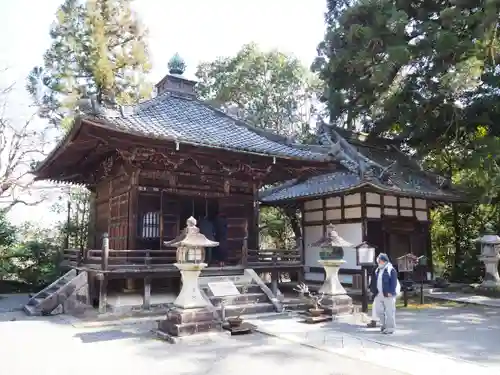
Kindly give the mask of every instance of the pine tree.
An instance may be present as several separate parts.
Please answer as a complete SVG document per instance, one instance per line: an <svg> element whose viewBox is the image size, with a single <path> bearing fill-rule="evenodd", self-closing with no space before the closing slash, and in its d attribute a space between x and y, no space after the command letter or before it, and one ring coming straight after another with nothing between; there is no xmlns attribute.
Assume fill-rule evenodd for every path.
<svg viewBox="0 0 500 375"><path fill-rule="evenodd" d="M132 0L66 0L57 11L55 23L51 26L50 35L53 43L44 55L43 65L33 68L28 78L27 88L40 108L40 116L49 120L55 125L67 128L78 111L79 99L93 95L101 105L112 108L120 104L130 104L135 103L149 96L151 92L151 86L146 81L146 75L150 70L150 66L146 39L147 33L131 7Z"/></svg>

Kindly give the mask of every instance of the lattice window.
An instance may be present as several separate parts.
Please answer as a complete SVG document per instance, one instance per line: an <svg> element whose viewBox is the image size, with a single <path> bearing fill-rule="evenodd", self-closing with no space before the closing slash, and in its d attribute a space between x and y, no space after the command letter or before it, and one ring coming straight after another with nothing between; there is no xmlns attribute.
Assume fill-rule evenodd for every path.
<svg viewBox="0 0 500 375"><path fill-rule="evenodd" d="M141 237L145 239L160 238L160 212L147 212L142 215L142 220Z"/></svg>

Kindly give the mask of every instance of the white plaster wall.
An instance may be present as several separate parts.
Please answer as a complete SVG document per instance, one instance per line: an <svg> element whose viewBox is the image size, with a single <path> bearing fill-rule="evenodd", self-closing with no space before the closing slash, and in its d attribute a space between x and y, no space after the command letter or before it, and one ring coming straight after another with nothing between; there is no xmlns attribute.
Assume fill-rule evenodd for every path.
<svg viewBox="0 0 500 375"><path fill-rule="evenodd" d="M320 260L320 249L315 247L310 247L311 244L320 239L323 235L323 226L307 226L304 228L305 258L305 267L321 267L318 261ZM362 243L362 225L360 221L359 223L336 224L335 227L339 235L347 241L355 245ZM356 250L353 248L344 248L344 260L346 261L341 268L346 269L359 269L360 267L356 265ZM324 281L324 273L305 272L305 279L311 281ZM352 275L340 275L340 281L344 283L352 283Z"/></svg>
<svg viewBox="0 0 500 375"><path fill-rule="evenodd" d="M304 247L305 267L315 267L320 266L318 262L320 249L316 247L311 247L310 245L320 239L323 234L323 224L318 226L305 226L303 231L304 235L304 241L305 249ZM305 280L316 281L323 281L324 278L322 274L317 273L305 272Z"/></svg>

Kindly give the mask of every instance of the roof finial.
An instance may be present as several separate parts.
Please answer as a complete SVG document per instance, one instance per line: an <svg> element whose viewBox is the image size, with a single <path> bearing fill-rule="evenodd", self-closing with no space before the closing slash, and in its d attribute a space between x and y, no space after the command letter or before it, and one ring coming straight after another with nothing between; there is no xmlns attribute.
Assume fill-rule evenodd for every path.
<svg viewBox="0 0 500 375"><path fill-rule="evenodd" d="M184 60L182 59L178 53L175 53L172 57L168 62L169 74L173 74L182 75L184 72L186 68L186 64Z"/></svg>

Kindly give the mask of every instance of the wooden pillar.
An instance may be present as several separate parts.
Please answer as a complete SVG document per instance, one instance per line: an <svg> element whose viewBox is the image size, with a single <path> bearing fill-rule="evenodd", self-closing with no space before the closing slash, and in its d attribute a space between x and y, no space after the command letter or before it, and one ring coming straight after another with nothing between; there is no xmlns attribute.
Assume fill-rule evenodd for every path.
<svg viewBox="0 0 500 375"><path fill-rule="evenodd" d="M245 233L245 237L244 235L242 250L241 259L241 263L244 268L246 268L248 263L248 220L246 220L245 229L244 227Z"/></svg>
<svg viewBox="0 0 500 375"><path fill-rule="evenodd" d="M138 219L139 221L138 212L139 193L138 189L139 175L139 170L134 170L131 174L130 181L130 185L128 205L128 224L127 249L133 250L137 250L137 237ZM125 288L124 292L133 292L135 289L135 283L133 279L125 279Z"/></svg>
<svg viewBox="0 0 500 375"><path fill-rule="evenodd" d="M109 237L108 233L104 233L103 236L102 246L101 263L101 271L104 271L98 274L98 279L100 280L99 293L99 313L105 313L107 304L107 292L108 276L106 272L108 268L109 246Z"/></svg>
<svg viewBox="0 0 500 375"><path fill-rule="evenodd" d="M297 281L299 284L304 282L305 277L304 272L304 267L303 246L303 237L304 233L302 233L302 237L296 239L296 247L300 256L300 258L301 266L297 272ZM304 230L302 226L302 231Z"/></svg>
<svg viewBox="0 0 500 375"><path fill-rule="evenodd" d="M127 278L125 281L125 285L124 292L127 293L131 293L135 291L135 283L134 279Z"/></svg>
<svg viewBox="0 0 500 375"><path fill-rule="evenodd" d="M143 309L147 309L146 310L150 309L151 305L151 278L148 276L144 278L143 300Z"/></svg>
<svg viewBox="0 0 500 375"><path fill-rule="evenodd" d="M98 239L96 239L96 225L97 219L96 214L97 216L96 201L96 193L91 191L89 201L89 220L88 229L87 248L92 249L96 249L96 246L98 246Z"/></svg>
<svg viewBox="0 0 500 375"><path fill-rule="evenodd" d="M278 286L279 272L277 268L277 255L273 253L272 257L272 261L271 282L271 290L274 296L277 297L278 293Z"/></svg>
<svg viewBox="0 0 500 375"><path fill-rule="evenodd" d="M87 304L95 307L94 305L94 301L98 298L96 287L96 276L93 272L88 272L88 281L87 288L88 297Z"/></svg>
<svg viewBox="0 0 500 375"><path fill-rule="evenodd" d="M108 276L105 274L101 273L97 276L100 281L99 294L99 306L98 310L100 314L102 314L106 312L107 304L107 292Z"/></svg>

